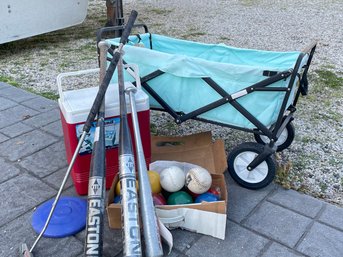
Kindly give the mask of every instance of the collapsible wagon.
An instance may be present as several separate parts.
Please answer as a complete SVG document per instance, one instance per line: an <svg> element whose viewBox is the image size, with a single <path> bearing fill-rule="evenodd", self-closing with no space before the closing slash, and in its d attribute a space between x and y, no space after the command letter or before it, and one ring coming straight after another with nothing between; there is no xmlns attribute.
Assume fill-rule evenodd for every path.
<svg viewBox="0 0 343 257"><path fill-rule="evenodd" d="M308 87L307 74L315 50L316 44L312 44L302 51L284 52L277 52L235 48L222 44L207 44L177 39L155 34L146 33L130 36L128 44L124 48L125 54L123 58L126 63L133 63L138 65L141 77L142 86L149 96L151 109L167 111L175 120L179 124L189 119L193 119L254 133L257 143L243 143L234 148L229 154L228 159L229 171L234 180L245 187L255 189L261 188L269 184L275 176L276 166L273 154L286 148L291 144L294 138L293 116L299 95L306 95ZM118 39L107 40L114 46L118 45ZM130 80L130 76L127 74L126 80Z"/></svg>

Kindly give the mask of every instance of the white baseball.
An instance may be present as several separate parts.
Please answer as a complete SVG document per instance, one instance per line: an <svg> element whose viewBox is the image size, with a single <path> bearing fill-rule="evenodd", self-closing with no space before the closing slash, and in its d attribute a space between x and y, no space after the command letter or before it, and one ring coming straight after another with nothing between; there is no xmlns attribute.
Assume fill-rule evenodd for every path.
<svg viewBox="0 0 343 257"><path fill-rule="evenodd" d="M210 189L212 182L212 178L210 174L206 169L199 167L194 167L189 170L186 175L186 180L185 184L188 189L192 192L197 194L201 194L206 192Z"/></svg>
<svg viewBox="0 0 343 257"><path fill-rule="evenodd" d="M185 174L182 169L176 166L170 166L172 167L165 168L160 174L160 183L163 189L169 192L174 192L178 191L183 188L183 187L185 183Z"/></svg>

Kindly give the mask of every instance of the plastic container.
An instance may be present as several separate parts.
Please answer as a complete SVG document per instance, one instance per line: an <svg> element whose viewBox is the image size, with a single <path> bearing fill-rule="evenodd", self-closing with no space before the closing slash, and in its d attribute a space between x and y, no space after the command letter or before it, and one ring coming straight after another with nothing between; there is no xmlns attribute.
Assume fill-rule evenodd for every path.
<svg viewBox="0 0 343 257"><path fill-rule="evenodd" d="M94 69L60 74L57 79L60 98L58 100L64 137L67 161L70 162L78 143L78 139L82 133L83 126L98 91L98 87L93 87L67 91L63 91L62 84L62 78L72 76L85 74L99 71L99 69ZM106 164L106 189L110 188L114 177L118 171L118 151L120 118L118 84L110 84L105 95L105 110ZM77 193L83 195L88 194L88 184L91 156L95 125L94 121L91 131L85 139L73 167L71 172L74 185ZM151 157L150 126L150 115L148 95L142 91L139 86L135 97L143 148L147 165L149 165ZM132 128L132 123L130 111L129 98L126 98L128 115L128 121L132 139L134 136ZM126 82L124 87L132 86L131 82Z"/></svg>

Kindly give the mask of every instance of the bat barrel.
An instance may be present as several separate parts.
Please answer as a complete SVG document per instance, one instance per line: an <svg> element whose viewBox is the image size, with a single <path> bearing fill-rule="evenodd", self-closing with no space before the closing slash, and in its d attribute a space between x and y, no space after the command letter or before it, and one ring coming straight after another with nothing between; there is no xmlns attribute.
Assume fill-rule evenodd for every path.
<svg viewBox="0 0 343 257"><path fill-rule="evenodd" d="M121 57L118 63L118 83L119 89L120 111L120 122L119 145L119 175L122 199L121 200L122 206L123 240L123 250L124 256L142 256L140 229L139 222L139 214L138 197L136 187L136 182L134 157L132 147L132 141L127 118L126 101L124 92L123 63Z"/></svg>
<svg viewBox="0 0 343 257"><path fill-rule="evenodd" d="M85 244L85 256L102 256L103 250L103 230L105 203L105 137L104 133L105 105L105 101L103 98L97 117L97 123L94 136L93 150L90 167L90 172L88 192L88 209ZM102 81L106 72L106 61L107 51L109 47L105 42L99 42L100 54L100 81Z"/></svg>
<svg viewBox="0 0 343 257"><path fill-rule="evenodd" d="M129 95L133 128L135 141L136 151L136 160L138 173L139 183L139 189L140 205L141 215L143 226L143 230L145 241L145 252L146 256L150 257L154 257L163 256L163 252L157 219L154 208L151 188L147 171L147 166L145 160L143 148L139 129L138 118L135 100L136 87L129 87L126 91Z"/></svg>

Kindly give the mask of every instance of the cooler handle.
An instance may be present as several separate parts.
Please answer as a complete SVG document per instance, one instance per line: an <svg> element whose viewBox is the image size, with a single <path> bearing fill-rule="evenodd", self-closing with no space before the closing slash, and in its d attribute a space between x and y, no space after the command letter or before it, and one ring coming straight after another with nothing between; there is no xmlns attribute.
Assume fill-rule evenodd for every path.
<svg viewBox="0 0 343 257"><path fill-rule="evenodd" d="M125 64L124 67L125 67L127 72L136 80L136 87L139 89L141 89L141 82L139 74L139 70L138 65L134 64Z"/></svg>
<svg viewBox="0 0 343 257"><path fill-rule="evenodd" d="M57 76L57 84L59 96L62 102L64 101L63 93L62 82L62 78L74 76L88 74L92 73L99 72L100 69L98 68L94 68L96 69L91 69L75 71L71 72L61 73Z"/></svg>

